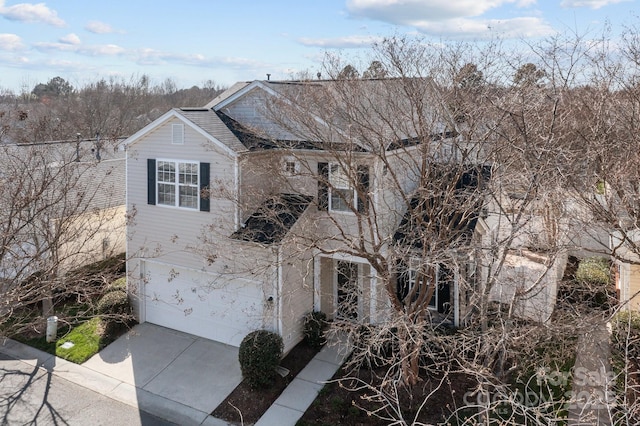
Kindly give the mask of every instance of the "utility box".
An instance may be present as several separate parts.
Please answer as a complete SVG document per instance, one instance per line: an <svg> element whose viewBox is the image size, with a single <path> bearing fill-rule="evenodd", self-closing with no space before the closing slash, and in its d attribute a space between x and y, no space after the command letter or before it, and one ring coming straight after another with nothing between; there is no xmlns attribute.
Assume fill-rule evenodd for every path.
<svg viewBox="0 0 640 426"><path fill-rule="evenodd" d="M56 316L51 316L47 318L46 339L46 341L50 343L56 341L57 339L57 329L58 317Z"/></svg>

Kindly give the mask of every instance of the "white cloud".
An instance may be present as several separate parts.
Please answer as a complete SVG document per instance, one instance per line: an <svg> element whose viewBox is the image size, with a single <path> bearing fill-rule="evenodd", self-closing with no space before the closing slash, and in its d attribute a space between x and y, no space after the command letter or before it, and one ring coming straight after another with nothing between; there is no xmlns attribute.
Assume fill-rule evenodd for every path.
<svg viewBox="0 0 640 426"><path fill-rule="evenodd" d="M91 21L86 24L85 29L90 32L98 34L105 34L118 32L120 31L115 30L111 25L98 21Z"/></svg>
<svg viewBox="0 0 640 426"><path fill-rule="evenodd" d="M383 39L379 37L365 36L354 35L356 36L350 36L334 38L322 38L318 39L306 38L297 39L300 43L306 46L328 48L352 48L369 47L375 43Z"/></svg>
<svg viewBox="0 0 640 426"><path fill-rule="evenodd" d="M60 44L61 43L74 45L78 45L81 43L80 39L76 34L72 33L69 34L64 36L59 39Z"/></svg>
<svg viewBox="0 0 640 426"><path fill-rule="evenodd" d="M436 22L455 18L479 16L491 9L495 8L507 3L518 3L518 0L348 0L347 9L352 15L398 24L407 24L416 20Z"/></svg>
<svg viewBox="0 0 640 426"><path fill-rule="evenodd" d="M10 20L31 23L35 23L40 22L52 25L57 27L61 27L65 26L65 22L57 16L57 12L47 7L45 3L39 3L35 4L29 3L21 3L6 7L4 4L4 0L0 0L0 15Z"/></svg>
<svg viewBox="0 0 640 426"><path fill-rule="evenodd" d="M204 65L210 63L203 55L199 54L188 55L186 54L179 54L161 51L149 48L142 48L133 53L134 55L134 60L141 65L157 65L171 63L180 63L192 65Z"/></svg>
<svg viewBox="0 0 640 426"><path fill-rule="evenodd" d="M574 8L585 7L593 9L598 9L607 6L611 4L615 4L623 2L630 1L631 0L563 0L560 5L564 8Z"/></svg>
<svg viewBox="0 0 640 426"><path fill-rule="evenodd" d="M428 34L434 34L446 36L453 38L490 38L494 36L505 38L536 37L542 37L551 35L555 33L554 29L539 18L529 17L517 18L500 20L498 19L487 19L477 20L460 18L439 22L431 22L427 21L419 22L414 22L414 26L422 32Z"/></svg>
<svg viewBox="0 0 640 426"><path fill-rule="evenodd" d="M61 43L60 42L56 43L40 42L42 43L35 43L34 47L41 51L51 51L72 52L87 56L117 56L125 53L125 49L119 46L111 44L103 45L86 45L82 46L77 44Z"/></svg>
<svg viewBox="0 0 640 426"><path fill-rule="evenodd" d="M0 50L10 51L14 51L23 49L24 45L21 39L18 35L14 34L10 34L4 33L6 34L0 34Z"/></svg>
<svg viewBox="0 0 640 426"><path fill-rule="evenodd" d="M126 53L126 49L120 46L112 44L108 44L106 45L95 45L85 46L81 47L78 51L79 53L91 56L115 56L120 55Z"/></svg>
<svg viewBox="0 0 640 426"><path fill-rule="evenodd" d="M386 22L396 25L410 26L426 34L456 38L485 38L497 35L504 38L521 37L532 37L547 36L555 32L547 23L537 17L525 16L505 19L481 18L481 16L495 8L509 4L519 8L528 8L534 4L536 0L348 0L347 7L352 15Z"/></svg>
<svg viewBox="0 0 640 426"><path fill-rule="evenodd" d="M257 68L265 66L265 64L249 59L234 57L220 57L208 58L201 54L186 54L166 52L148 48L142 48L133 53L133 58L139 65L159 65L174 64L195 66L208 67L221 67L237 69L252 68Z"/></svg>

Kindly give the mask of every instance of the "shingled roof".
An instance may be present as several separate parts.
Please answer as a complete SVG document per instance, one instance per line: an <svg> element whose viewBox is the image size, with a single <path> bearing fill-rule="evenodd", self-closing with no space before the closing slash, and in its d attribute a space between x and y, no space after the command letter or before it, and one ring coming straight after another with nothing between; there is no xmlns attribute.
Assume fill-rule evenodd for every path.
<svg viewBox="0 0 640 426"><path fill-rule="evenodd" d="M237 121L220 111L215 111L220 119L241 143L249 150L272 149L282 148L291 149L324 150L328 149L335 150L343 150L348 148L353 151L362 152L366 151L360 147L352 144L347 146L341 143L321 142L302 140L291 140L271 139L259 136Z"/></svg>
<svg viewBox="0 0 640 426"><path fill-rule="evenodd" d="M239 240L255 242L268 245L280 242L293 226L305 210L314 197L296 194L280 194L264 201L260 207L249 218L239 230L233 233L231 237Z"/></svg>
<svg viewBox="0 0 640 426"><path fill-rule="evenodd" d="M202 108L180 108L175 111L184 117L218 140L232 150L236 152L242 152L247 150L247 147L242 143L219 117L215 112L210 109Z"/></svg>
<svg viewBox="0 0 640 426"><path fill-rule="evenodd" d="M423 248L425 241L431 240L436 244L446 244L450 246L462 245L469 242L473 234L482 209L483 201L480 191L483 182L489 179L491 171L489 166L471 166L460 174L455 185L454 196L431 193L427 196L418 192L411 198L409 207L394 235L394 242L414 248L419 249Z"/></svg>

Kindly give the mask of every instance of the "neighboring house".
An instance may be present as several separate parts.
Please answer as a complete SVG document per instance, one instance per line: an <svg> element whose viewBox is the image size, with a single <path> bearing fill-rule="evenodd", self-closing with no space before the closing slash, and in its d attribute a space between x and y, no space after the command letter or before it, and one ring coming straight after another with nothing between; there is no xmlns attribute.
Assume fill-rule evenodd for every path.
<svg viewBox="0 0 640 426"><path fill-rule="evenodd" d="M421 223L430 223L429 208L438 200L421 192L416 178L421 172L406 166L420 145L409 135L389 140L384 164L365 146L336 147L323 142L324 137L344 130L327 125L327 135L305 138L304 129L284 126L264 115L264 106L271 99L295 100L296 82L255 81L238 83L202 108L179 108L170 111L126 140L127 160L127 241L129 290L135 297L136 314L141 322L146 321L237 346L248 332L265 327L282 335L287 352L302 338L302 318L312 310L324 311L331 319L378 323L388 315L391 303L368 260L344 248L351 230L356 231L359 223L350 208L364 214L375 210L377 235L361 244L374 245L384 238L383 246L405 252L405 260L397 263L397 299L409 301L415 294L416 283L428 276L436 284L428 307L434 318L458 325L465 314L470 292L461 288L462 283L472 283L481 272L469 241L494 238L499 224L487 211L479 189L491 181L491 166L483 164L467 164L453 183L456 199L473 201L461 216L454 206L444 215L446 229L454 230L449 239L458 269L452 270L437 262L425 269L421 257L420 232L411 217L422 217ZM565 269L562 261L550 268L540 257L510 254L507 264L516 272L505 272L514 283L529 271L542 273L533 283L526 281L518 289L495 289L491 299L509 304L524 291L530 300L518 302L518 309L532 319L547 321L555 301L555 287L547 287L546 280L557 280ZM432 138L440 143L444 156L453 154L445 142L456 135L443 124ZM412 194L408 210L406 199L389 189L391 181L406 194ZM327 153L338 148L348 161ZM440 232L438 226L430 226L430 232ZM543 313L527 314L541 308Z"/></svg>
<svg viewBox="0 0 640 426"><path fill-rule="evenodd" d="M25 144L0 144L0 181L3 187L2 200L2 242L4 248L0 257L0 278L22 280L44 267L55 268L60 275L69 270L125 251L126 226L125 205L125 152L118 147L117 140L108 143L92 140L75 140ZM56 265L45 266L53 259Z"/></svg>
<svg viewBox="0 0 640 426"><path fill-rule="evenodd" d="M616 290L618 294L618 298L623 309L636 311L640 310L640 256L638 256L638 243L640 239L637 231L628 231L623 239L621 232L613 232L611 238L611 249L614 254L614 275Z"/></svg>

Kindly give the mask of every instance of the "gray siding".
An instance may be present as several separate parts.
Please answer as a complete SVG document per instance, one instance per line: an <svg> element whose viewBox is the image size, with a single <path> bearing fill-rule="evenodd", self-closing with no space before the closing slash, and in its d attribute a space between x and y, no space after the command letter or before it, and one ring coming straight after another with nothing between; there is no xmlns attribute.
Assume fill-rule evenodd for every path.
<svg viewBox="0 0 640 426"><path fill-rule="evenodd" d="M269 113L265 107L268 103L265 100L269 95L261 89L256 88L243 96L239 99L224 107L221 111L255 132L275 139L292 140L297 140L301 138L294 135L268 118Z"/></svg>
<svg viewBox="0 0 640 426"><path fill-rule="evenodd" d="M195 255L202 246L203 237L208 240L226 238L235 230L235 160L224 150L214 145L204 137L187 126L185 128L183 145L172 145L171 140L171 124L181 122L174 118L143 137L128 148L127 171L128 198L127 205L130 223L128 231L128 256L155 257L162 261L198 269L207 266L203 257ZM206 162L210 162L211 212L206 212L147 204L147 162L148 158Z"/></svg>

